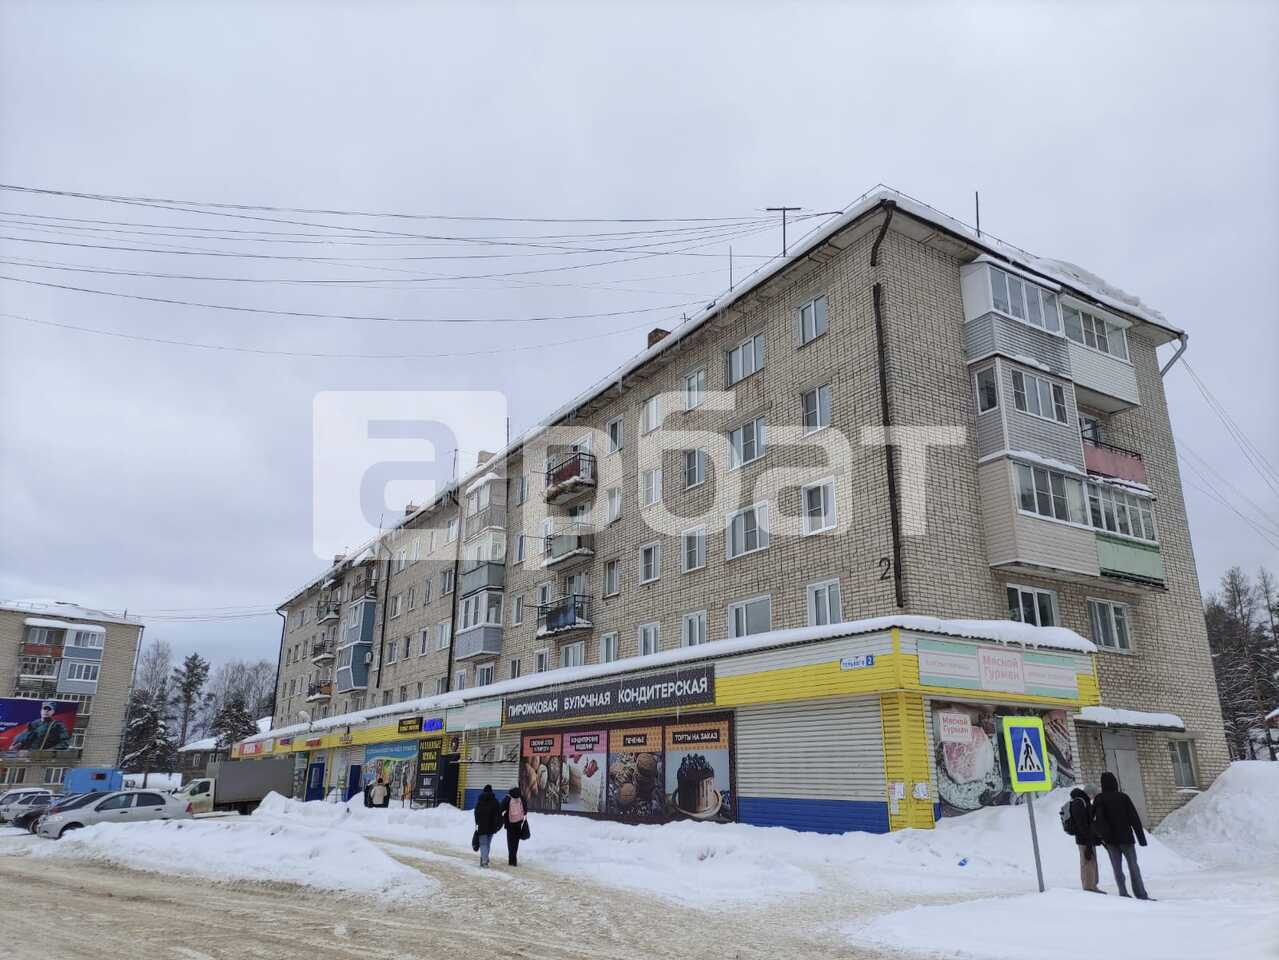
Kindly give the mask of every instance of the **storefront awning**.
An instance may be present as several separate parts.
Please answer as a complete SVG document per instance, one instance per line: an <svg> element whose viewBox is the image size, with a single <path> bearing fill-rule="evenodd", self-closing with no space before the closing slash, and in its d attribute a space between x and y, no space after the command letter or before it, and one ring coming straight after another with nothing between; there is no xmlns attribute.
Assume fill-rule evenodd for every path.
<svg viewBox="0 0 1279 960"><path fill-rule="evenodd" d="M1148 712L1101 706L1089 706L1081 709L1075 718L1080 722L1098 726L1130 728L1185 732L1185 723L1179 716L1170 713Z"/></svg>

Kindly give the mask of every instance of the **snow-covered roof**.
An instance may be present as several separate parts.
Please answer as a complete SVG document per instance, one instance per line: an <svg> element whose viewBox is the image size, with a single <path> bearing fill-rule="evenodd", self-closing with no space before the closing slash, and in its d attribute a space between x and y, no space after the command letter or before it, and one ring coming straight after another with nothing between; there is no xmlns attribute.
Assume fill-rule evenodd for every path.
<svg viewBox="0 0 1279 960"><path fill-rule="evenodd" d="M178 748L178 752L193 752L214 750L217 746L217 736L192 741ZM269 732L271 728L272 716L260 718L256 721L259 734L263 734Z"/></svg>
<svg viewBox="0 0 1279 960"><path fill-rule="evenodd" d="M123 614L88 608L74 603L48 599L20 599L14 600L0 601L0 610L31 613L37 615L49 615L53 618L64 618L138 626L143 626L141 621ZM58 628L67 629L64 624Z"/></svg>
<svg viewBox="0 0 1279 960"><path fill-rule="evenodd" d="M913 631L1035 648L1059 649L1081 653L1095 653L1095 644L1069 629L1058 627L1041 627L1010 620L945 620L929 616L895 615L820 626L777 630L689 647L682 647L606 663L556 669L455 692L366 709L271 730L272 737L306 734L367 723L371 720L399 715L443 711L466 703L531 690L604 677L778 647L886 631L895 627ZM261 733L244 742L266 739Z"/></svg>
<svg viewBox="0 0 1279 960"><path fill-rule="evenodd" d="M491 470L467 486L466 491L469 494L485 484L492 481L498 481L504 479L496 472ZM491 461L485 461L486 464Z"/></svg>
<svg viewBox="0 0 1279 960"><path fill-rule="evenodd" d="M1077 719L1086 723L1102 726L1127 727L1184 731L1185 727L1184 721L1177 715L1169 713L1149 712L1102 706L1089 706L1081 709L1078 714Z"/></svg>
<svg viewBox="0 0 1279 960"><path fill-rule="evenodd" d="M1279 708L1276 708L1266 715L1265 719L1267 722L1274 721L1279 721Z"/></svg>
<svg viewBox="0 0 1279 960"><path fill-rule="evenodd" d="M1039 257L968 225L894 189L880 183L857 199L840 214L798 239L789 249L794 252L767 260L745 278L667 334L508 443L506 447L440 492L429 504L397 521L389 530L398 528L434 507L457 488L463 489L504 463L511 454L689 336L792 265L803 261L809 254L883 205L892 204L898 211L955 236L988 256L1033 273L1036 280L1057 286L1063 293L1072 292L1099 304L1158 327L1175 338L1185 334L1168 323L1162 313L1087 270L1065 261ZM282 606L293 601L343 565L332 566L289 596ZM387 531L382 531L365 546L370 550Z"/></svg>

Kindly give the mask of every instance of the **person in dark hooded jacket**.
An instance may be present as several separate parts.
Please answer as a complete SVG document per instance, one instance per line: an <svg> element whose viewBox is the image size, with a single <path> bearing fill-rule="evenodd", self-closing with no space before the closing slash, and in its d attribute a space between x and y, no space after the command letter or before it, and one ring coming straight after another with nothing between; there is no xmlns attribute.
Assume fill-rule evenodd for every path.
<svg viewBox="0 0 1279 960"><path fill-rule="evenodd" d="M1080 872L1082 889L1090 892L1105 893L1098 888L1098 866L1095 847L1096 843L1092 819L1092 807L1088 794L1082 789L1076 788L1071 791L1069 807L1070 822L1076 842L1080 859Z"/></svg>
<svg viewBox="0 0 1279 960"><path fill-rule="evenodd" d="M506 798L501 803L501 817L506 829L508 849L508 862L510 866L518 866L518 849L527 816L527 812L520 788L516 786L511 788Z"/></svg>
<svg viewBox="0 0 1279 960"><path fill-rule="evenodd" d="M502 816L498 801L490 785L485 785L476 803L474 810L474 818L480 844L480 867L489 867L491 839L502 826Z"/></svg>
<svg viewBox="0 0 1279 960"><path fill-rule="evenodd" d="M1149 899L1141 874L1135 851L1135 843L1146 847L1147 841L1141 819L1130 797L1119 789L1119 783L1113 772L1107 771L1101 774L1102 792L1093 800L1093 824L1097 835L1104 844L1110 859L1117 886L1121 897L1129 897L1122 864L1127 861L1133 892L1138 899Z"/></svg>

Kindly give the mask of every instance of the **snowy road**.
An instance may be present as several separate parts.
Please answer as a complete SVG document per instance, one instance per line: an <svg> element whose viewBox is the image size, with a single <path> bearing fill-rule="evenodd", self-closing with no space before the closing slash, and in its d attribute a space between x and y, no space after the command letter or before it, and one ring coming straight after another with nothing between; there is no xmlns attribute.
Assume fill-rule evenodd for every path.
<svg viewBox="0 0 1279 960"><path fill-rule="evenodd" d="M500 955L541 960L586 960L590 958L720 960L798 956L809 958L871 958L879 953L850 950L818 895L775 908L746 907L724 911L689 910L646 895L604 887L529 865L484 872L441 845L379 844L389 854L440 882L440 891L430 898L392 902L338 897L291 885L218 883L134 871L95 863L42 859L21 855L36 838L0 838L0 926L16 960L118 957L125 960L241 960L305 955L310 960L405 960Z"/></svg>

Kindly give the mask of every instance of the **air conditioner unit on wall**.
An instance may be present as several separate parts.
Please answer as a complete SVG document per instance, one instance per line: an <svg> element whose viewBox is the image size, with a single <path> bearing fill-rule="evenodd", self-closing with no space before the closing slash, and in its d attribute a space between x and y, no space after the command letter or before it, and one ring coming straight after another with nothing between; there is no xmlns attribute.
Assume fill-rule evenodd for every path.
<svg viewBox="0 0 1279 960"><path fill-rule="evenodd" d="M367 665L371 665L373 662L373 652L366 652L364 655L364 660L363 662Z"/></svg>

